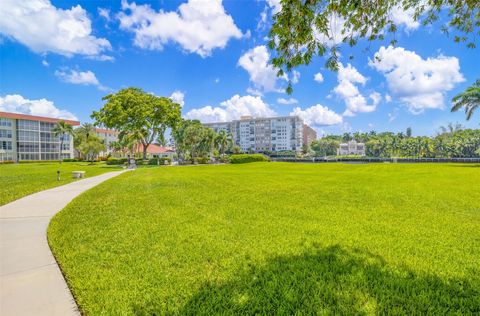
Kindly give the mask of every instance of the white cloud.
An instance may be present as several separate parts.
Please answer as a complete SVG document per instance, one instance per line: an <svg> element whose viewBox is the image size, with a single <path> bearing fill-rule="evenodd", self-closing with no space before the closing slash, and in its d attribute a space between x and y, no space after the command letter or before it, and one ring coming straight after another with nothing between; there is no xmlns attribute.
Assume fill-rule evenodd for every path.
<svg viewBox="0 0 480 316"><path fill-rule="evenodd" d="M388 104L389 103L392 101L392 97L388 94L386 94L385 96L385 100Z"/></svg>
<svg viewBox="0 0 480 316"><path fill-rule="evenodd" d="M409 31L417 29L420 25L420 23L419 22L414 20L414 10L411 8L407 10L404 10L397 6L390 11L390 15L392 20L397 26L402 26L402 24L405 28L405 31Z"/></svg>
<svg viewBox="0 0 480 316"><path fill-rule="evenodd" d="M228 100L221 102L219 107L206 106L198 109L191 110L184 116L189 119L197 119L203 122L223 122L238 119L242 116L265 117L275 116L277 114L258 96L249 96L251 95L243 96L236 95Z"/></svg>
<svg viewBox="0 0 480 316"><path fill-rule="evenodd" d="M42 65L46 67L50 66L49 65L49 64L45 59L43 60L42 61Z"/></svg>
<svg viewBox="0 0 480 316"><path fill-rule="evenodd" d="M342 114L345 116L354 116L356 113L361 112L366 113L374 111L381 100L381 95L376 92L371 93L369 97L372 101L372 103L368 104L367 100L360 92L356 84L364 85L368 79L361 74L360 74L357 69L349 64L345 67L340 62L337 76L338 84L333 90L340 98L344 100L346 107L346 111Z"/></svg>
<svg viewBox="0 0 480 316"><path fill-rule="evenodd" d="M53 102L45 99L33 100L26 99L22 96L17 94L7 95L4 97L0 97L0 111L32 115L75 120L77 119L74 114L68 111L59 109L55 106Z"/></svg>
<svg viewBox="0 0 480 316"><path fill-rule="evenodd" d="M414 52L400 47L395 48L389 45L388 49L382 46L369 63L371 67L384 74L387 81L390 93L406 105L411 112L416 114L421 113L426 109L443 109L445 105L444 99L446 91L452 90L456 84L465 81L464 77L460 72L459 60L455 57L447 57L441 55L435 58L430 58L424 59Z"/></svg>
<svg viewBox="0 0 480 316"><path fill-rule="evenodd" d="M250 80L254 85L257 90L261 90L265 92L280 91L276 86L277 80L277 72L269 62L270 56L266 46L262 45L251 49L241 56L238 62L238 65L245 69L249 74ZM286 76L281 78L286 79Z"/></svg>
<svg viewBox="0 0 480 316"><path fill-rule="evenodd" d="M298 100L294 98L290 98L286 99L284 98L278 98L277 101L278 104L289 105L293 104L297 104L298 102Z"/></svg>
<svg viewBox="0 0 480 316"><path fill-rule="evenodd" d="M103 51L111 48L109 41L103 38L98 38L92 35L91 22L87 15L87 12L79 5L73 7L67 10L59 9L52 5L49 0L2 0L0 7L0 32L6 36L12 38L28 47L33 51L37 53L43 53L52 52L67 56L77 54L90 56L98 55Z"/></svg>
<svg viewBox="0 0 480 316"><path fill-rule="evenodd" d="M318 104L303 110L299 107L294 108L290 115L295 115L301 117L307 125L314 126L321 126L334 125L339 124L343 122L342 116L329 109L328 107Z"/></svg>
<svg viewBox="0 0 480 316"><path fill-rule="evenodd" d="M110 19L110 9L104 8L100 8L99 6L98 10L98 14L102 17L107 21L110 21L111 17Z"/></svg>
<svg viewBox="0 0 480 316"><path fill-rule="evenodd" d="M120 28L135 33L134 44L144 49L157 50L161 50L166 43L171 42L178 43L185 51L198 54L203 57L209 56L213 49L225 47L230 38L242 38L242 33L235 24L233 18L225 12L221 0L201 1L203 0L191 0L180 5L177 12L154 11L149 5L138 5L133 2L130 4L126 1L122 1L122 8L124 12L119 13L118 17L120 21ZM129 10L129 14L125 13Z"/></svg>
<svg viewBox="0 0 480 316"><path fill-rule="evenodd" d="M293 70L292 75L292 79L291 77L292 84L297 84L299 81L301 75L299 71L295 70Z"/></svg>
<svg viewBox="0 0 480 316"><path fill-rule="evenodd" d="M96 75L91 71L79 71L71 69L67 69L63 70L56 70L55 75L63 81L68 83L84 85L91 85L100 86L100 83L96 77Z"/></svg>
<svg viewBox="0 0 480 316"><path fill-rule="evenodd" d="M320 73L316 73L314 76L314 80L319 83L321 83L325 80L324 79L323 75L319 72Z"/></svg>
<svg viewBox="0 0 480 316"><path fill-rule="evenodd" d="M268 7L269 6L272 10L272 14L275 14L281 11L282 7L281 2L281 0L267 0Z"/></svg>
<svg viewBox="0 0 480 316"><path fill-rule="evenodd" d="M171 100L172 98L172 101L179 104L183 107L185 103L184 101L185 93L181 92L183 91L175 90L170 97Z"/></svg>

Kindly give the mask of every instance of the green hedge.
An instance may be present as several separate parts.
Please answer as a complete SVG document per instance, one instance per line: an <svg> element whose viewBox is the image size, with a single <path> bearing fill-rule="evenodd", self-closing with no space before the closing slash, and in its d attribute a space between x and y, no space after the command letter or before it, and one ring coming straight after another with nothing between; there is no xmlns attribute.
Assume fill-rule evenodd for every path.
<svg viewBox="0 0 480 316"><path fill-rule="evenodd" d="M65 158L64 157L63 162L77 162L78 160L74 158Z"/></svg>
<svg viewBox="0 0 480 316"><path fill-rule="evenodd" d="M106 162L107 165L122 165L126 163L128 159L126 158L114 158L110 157L112 158L108 158Z"/></svg>
<svg viewBox="0 0 480 316"><path fill-rule="evenodd" d="M171 164L171 158L169 157L162 157L160 158L155 158L149 159L148 164L149 165L167 165Z"/></svg>
<svg viewBox="0 0 480 316"><path fill-rule="evenodd" d="M261 162L270 161L267 157L262 154L236 154L230 156L230 163L235 164L245 163L256 162Z"/></svg>

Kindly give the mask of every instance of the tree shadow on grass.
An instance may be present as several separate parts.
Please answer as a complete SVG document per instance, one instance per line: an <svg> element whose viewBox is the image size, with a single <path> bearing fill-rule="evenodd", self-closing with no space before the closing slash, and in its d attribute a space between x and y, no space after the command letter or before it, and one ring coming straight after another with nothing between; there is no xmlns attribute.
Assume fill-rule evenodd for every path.
<svg viewBox="0 0 480 316"><path fill-rule="evenodd" d="M428 275L421 276L405 268L394 269L388 266L382 258L369 253L358 251L349 251L336 246L323 249L313 249L301 255L286 257L277 257L260 266L248 266L240 270L234 279L220 284L208 283L203 285L178 312L183 315L210 315L214 314L231 315L244 314L283 315L340 314L346 315L359 314L395 314L408 315L429 314L433 315L456 314L480 314L480 285L478 276L473 280L458 279L445 281L436 276ZM158 315L168 313L160 304L147 304L150 306L136 306L133 311L137 314Z"/></svg>

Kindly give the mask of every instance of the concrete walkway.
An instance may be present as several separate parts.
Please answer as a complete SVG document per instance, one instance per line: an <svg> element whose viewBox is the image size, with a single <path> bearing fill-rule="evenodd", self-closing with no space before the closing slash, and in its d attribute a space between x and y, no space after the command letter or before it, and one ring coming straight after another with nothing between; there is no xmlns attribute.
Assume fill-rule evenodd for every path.
<svg viewBox="0 0 480 316"><path fill-rule="evenodd" d="M0 315L4 316L39 315L76 315L80 314L59 268L48 246L46 232L50 219L78 195L104 181L120 174L125 171L116 171L85 179L30 195L0 207Z"/></svg>

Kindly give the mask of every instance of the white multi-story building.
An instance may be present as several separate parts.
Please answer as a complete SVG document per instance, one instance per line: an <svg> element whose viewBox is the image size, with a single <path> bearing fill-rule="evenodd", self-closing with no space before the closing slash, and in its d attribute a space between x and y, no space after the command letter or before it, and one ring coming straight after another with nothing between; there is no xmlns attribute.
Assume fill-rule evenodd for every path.
<svg viewBox="0 0 480 316"><path fill-rule="evenodd" d="M352 140L347 143L341 143L338 149L337 150L337 155L356 155L365 156L365 144L363 143L358 143L354 140Z"/></svg>
<svg viewBox="0 0 480 316"><path fill-rule="evenodd" d="M105 140L106 150L105 152L101 152L100 155L105 156L111 153L112 153L111 143L114 142L118 141L118 138L119 132L114 130L105 129L99 128L95 128L95 132L98 137Z"/></svg>
<svg viewBox="0 0 480 316"><path fill-rule="evenodd" d="M221 130L225 130L233 135L234 143L240 147L245 152L252 151L256 152L273 151L301 151L303 142L303 131L304 127L302 119L296 116L289 116L265 118L254 118L249 116L229 122L205 123L204 126L211 128L217 132Z"/></svg>
<svg viewBox="0 0 480 316"><path fill-rule="evenodd" d="M0 161L44 160L57 160L60 158L74 158L73 139L70 135L65 135L63 141L63 146L61 149L61 157L59 157L60 151L60 136L54 136L53 129L58 121L63 121L73 126L79 126L80 122L71 120L67 120L4 112L0 112Z"/></svg>

